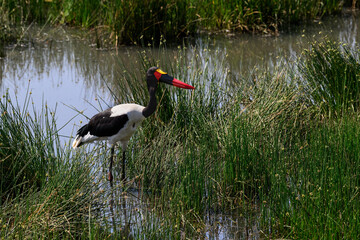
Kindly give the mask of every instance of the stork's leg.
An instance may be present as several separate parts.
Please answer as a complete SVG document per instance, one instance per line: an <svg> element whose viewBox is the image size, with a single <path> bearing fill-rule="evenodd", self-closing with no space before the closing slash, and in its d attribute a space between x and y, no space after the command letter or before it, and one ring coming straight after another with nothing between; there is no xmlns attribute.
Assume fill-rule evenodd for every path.
<svg viewBox="0 0 360 240"><path fill-rule="evenodd" d="M123 154L122 165L122 175L121 180L124 181L125 179L125 150L123 150Z"/></svg>
<svg viewBox="0 0 360 240"><path fill-rule="evenodd" d="M113 181L112 168L113 163L114 151L114 144L111 148L110 164L109 169L108 175L108 179L111 183Z"/></svg>

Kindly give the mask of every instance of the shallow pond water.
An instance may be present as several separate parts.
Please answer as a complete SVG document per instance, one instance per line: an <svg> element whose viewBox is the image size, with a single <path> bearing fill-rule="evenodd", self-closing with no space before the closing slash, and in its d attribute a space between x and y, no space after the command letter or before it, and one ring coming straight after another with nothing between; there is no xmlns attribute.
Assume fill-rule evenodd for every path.
<svg viewBox="0 0 360 240"><path fill-rule="evenodd" d="M98 50L84 41L73 37L69 31L60 28L36 33L35 40L23 45L10 46L5 49L5 57L0 60L0 92L2 96L7 90L12 97L17 100L21 105L30 94L34 108L40 110L45 103L50 109L56 110L57 125L64 142L68 141L82 122L86 121L86 116L91 116L108 106L113 106L115 102L111 94L111 84L117 77L119 65L119 60L136 74L144 74L139 71L138 52L143 50L138 47L122 47L116 50ZM272 70L280 62L296 58L304 48L308 48L312 41L326 38L341 41L355 47L360 36L359 29L359 19L350 13L342 17L329 17L320 21L316 21L309 25L291 29L276 36L250 35L249 34L224 36L216 35L204 36L191 40L186 50L189 55L194 54L192 48L197 48L204 58L211 56L212 61L218 61L218 56L226 56L225 60L229 70L239 76L245 76L251 73L254 68ZM235 218L230 215L219 215L212 214L204 216L206 226L205 238L213 239L259 238L256 223L246 223L246 218ZM125 204L114 203L114 208L106 211L112 218L114 222L127 221L131 223L124 225L133 228L128 231L134 235L137 231L136 218L120 215L125 213L123 209L129 209L128 214L136 214L145 215L138 209L146 209L137 197L128 197ZM176 57L177 47L168 47L165 51L172 58ZM154 48L149 48L157 54L164 53ZM80 110L84 115L78 113Z"/></svg>
<svg viewBox="0 0 360 240"><path fill-rule="evenodd" d="M35 106L40 107L45 103L52 109L56 108L58 127L68 124L59 133L66 138L71 136L73 125L79 125L79 121L87 121L84 116L76 117L77 111L84 111L85 116L93 116L100 108L114 105L114 100L109 91L109 87L116 77L115 73L119 67L119 61L137 74L145 74L139 72L138 53L142 49L138 47L122 47L117 50L98 50L83 41L73 37L71 33L59 27L59 29L37 33L33 41L25 45L10 46L5 49L6 57L0 60L0 90L2 94L7 91L18 98L19 103L23 103L26 94L30 93ZM281 61L286 61L299 55L304 48L308 48L311 41L327 38L341 41L354 47L360 36L358 29L360 21L354 15L348 14L343 17L329 17L322 21L318 21L306 26L291 29L276 36L252 35L248 34L224 36L220 35L203 36L189 42L201 53L208 53L200 56L207 59L210 55L215 65L218 60L219 53L226 56L225 61L232 73L242 76L247 76L255 68L272 70ZM176 58L176 47L169 47L160 52ZM190 46L187 51L189 55L194 54ZM156 48L149 48L155 52L159 52Z"/></svg>

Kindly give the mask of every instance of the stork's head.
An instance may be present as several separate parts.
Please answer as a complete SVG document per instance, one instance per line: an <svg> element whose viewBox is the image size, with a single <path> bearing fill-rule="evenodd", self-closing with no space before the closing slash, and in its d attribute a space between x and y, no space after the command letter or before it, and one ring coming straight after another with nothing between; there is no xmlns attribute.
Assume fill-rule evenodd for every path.
<svg viewBox="0 0 360 240"><path fill-rule="evenodd" d="M156 89L158 82L162 82L171 85L181 88L190 89L194 89L194 87L183 82L167 74L167 73L156 67L152 67L148 69L147 74L147 82L148 88L152 87Z"/></svg>

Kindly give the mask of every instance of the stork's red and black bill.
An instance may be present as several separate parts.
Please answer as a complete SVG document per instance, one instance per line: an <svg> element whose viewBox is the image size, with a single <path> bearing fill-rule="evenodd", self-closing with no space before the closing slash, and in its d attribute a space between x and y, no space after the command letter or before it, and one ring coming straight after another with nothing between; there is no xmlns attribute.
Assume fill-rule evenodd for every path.
<svg viewBox="0 0 360 240"><path fill-rule="evenodd" d="M179 80L169 75L160 69L157 69L154 73L154 74L158 81L171 85L172 85L179 88L190 89L194 89L194 87Z"/></svg>

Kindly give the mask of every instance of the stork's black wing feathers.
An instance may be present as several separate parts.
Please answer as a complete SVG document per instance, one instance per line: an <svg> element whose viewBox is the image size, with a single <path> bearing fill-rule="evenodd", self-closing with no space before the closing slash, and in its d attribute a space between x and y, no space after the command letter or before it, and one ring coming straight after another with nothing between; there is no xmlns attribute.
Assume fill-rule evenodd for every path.
<svg viewBox="0 0 360 240"><path fill-rule="evenodd" d="M83 125L84 131L86 130L92 135L100 137L110 136L114 135L120 131L125 125L129 120L128 116L129 115L125 114L119 116L111 117L111 109L107 109L107 110L97 114L90 119L87 129ZM80 128L79 131L81 130Z"/></svg>
<svg viewBox="0 0 360 240"><path fill-rule="evenodd" d="M85 136L89 131L89 125L87 124L83 126L77 131L77 135L81 137Z"/></svg>

